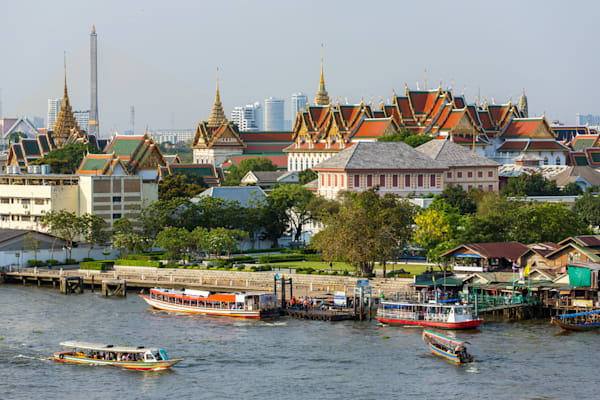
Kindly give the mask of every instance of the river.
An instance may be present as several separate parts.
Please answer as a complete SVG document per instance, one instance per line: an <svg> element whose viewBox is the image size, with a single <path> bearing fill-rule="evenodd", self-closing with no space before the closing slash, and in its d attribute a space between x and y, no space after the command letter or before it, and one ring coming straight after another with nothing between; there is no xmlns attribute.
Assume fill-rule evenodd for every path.
<svg viewBox="0 0 600 400"><path fill-rule="evenodd" d="M420 337L421 329L381 325L376 322L338 322L308 321L283 318L271 321L250 321L208 316L174 314L152 310L133 292L126 299L104 298L97 292L66 296L53 289L0 284L0 399L175 399L385 399L408 398L435 399L531 399L594 398L598 395L595 382L600 365L597 355L600 332L567 333L545 320L521 322L485 322L477 331L455 332L456 337L470 342L469 350L477 360L466 366L455 366L429 353ZM59 349L58 343L65 340L77 340L128 345L155 345L165 348L170 356L186 358L170 371L158 372L127 371L115 368L57 364L51 360L51 353Z"/></svg>

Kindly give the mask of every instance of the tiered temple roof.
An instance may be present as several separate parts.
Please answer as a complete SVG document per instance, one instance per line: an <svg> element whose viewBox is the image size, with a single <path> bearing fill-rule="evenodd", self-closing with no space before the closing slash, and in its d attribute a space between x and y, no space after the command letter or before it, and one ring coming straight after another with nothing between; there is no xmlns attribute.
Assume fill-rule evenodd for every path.
<svg viewBox="0 0 600 400"><path fill-rule="evenodd" d="M67 140L73 133L80 134L85 134L78 125L73 113L68 96L66 73L66 63L65 66L65 77L63 98L58 117L53 127L53 137L57 146L62 147Z"/></svg>

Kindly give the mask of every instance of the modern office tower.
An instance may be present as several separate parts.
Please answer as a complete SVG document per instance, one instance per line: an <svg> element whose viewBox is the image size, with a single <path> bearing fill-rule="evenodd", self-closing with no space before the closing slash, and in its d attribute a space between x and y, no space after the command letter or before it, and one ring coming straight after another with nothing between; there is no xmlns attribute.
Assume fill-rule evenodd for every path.
<svg viewBox="0 0 600 400"><path fill-rule="evenodd" d="M293 124L294 120L295 121L297 113L305 110L308 102L308 97L301 92L292 94L291 101L291 112L289 117Z"/></svg>
<svg viewBox="0 0 600 400"><path fill-rule="evenodd" d="M260 131L262 128L262 109L260 104L261 103L257 102L253 104L249 104L242 107L235 107L232 112L231 121L237 125L240 131Z"/></svg>
<svg viewBox="0 0 600 400"><path fill-rule="evenodd" d="M576 116L576 125L577 125L600 126L600 115L584 114L577 113Z"/></svg>
<svg viewBox="0 0 600 400"><path fill-rule="evenodd" d="M91 126L89 125L90 119L90 114L91 114L89 110L81 110L77 111L73 111L74 116L77 123L81 129L87 132L88 132L88 128Z"/></svg>
<svg viewBox="0 0 600 400"><path fill-rule="evenodd" d="M34 116L32 121L35 128L39 129L43 129L44 127L44 119L45 118L36 116L35 118Z"/></svg>
<svg viewBox="0 0 600 400"><path fill-rule="evenodd" d="M284 131L284 100L271 97L269 99L265 99L264 104L264 131Z"/></svg>
<svg viewBox="0 0 600 400"><path fill-rule="evenodd" d="M54 99L48 99L47 121L46 128L48 131L53 130L53 127L58 117L62 101L59 97Z"/></svg>
<svg viewBox="0 0 600 400"><path fill-rule="evenodd" d="M95 27L95 25L92 25L92 30L90 36L90 54L91 76L91 99L89 115L89 129L88 133L98 135L99 130L98 119L98 108L97 101L98 97L97 88L97 37Z"/></svg>

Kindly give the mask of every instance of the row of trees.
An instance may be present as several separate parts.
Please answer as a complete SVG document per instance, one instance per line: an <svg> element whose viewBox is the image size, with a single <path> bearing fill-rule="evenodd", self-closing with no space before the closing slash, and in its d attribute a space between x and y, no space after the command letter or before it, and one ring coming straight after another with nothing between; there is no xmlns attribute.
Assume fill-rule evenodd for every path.
<svg viewBox="0 0 600 400"><path fill-rule="evenodd" d="M547 179L541 174L536 173L531 175L522 174L517 177L509 177L507 184L501 189L501 194L507 196L549 196L572 195L579 195L583 193L582 189L577 183L572 182L561 188L558 187L555 181Z"/></svg>

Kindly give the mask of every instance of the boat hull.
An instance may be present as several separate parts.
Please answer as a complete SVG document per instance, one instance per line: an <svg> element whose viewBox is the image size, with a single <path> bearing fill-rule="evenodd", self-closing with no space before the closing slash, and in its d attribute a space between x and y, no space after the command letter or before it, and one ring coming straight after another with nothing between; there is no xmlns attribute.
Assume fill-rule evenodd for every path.
<svg viewBox="0 0 600 400"><path fill-rule="evenodd" d="M458 365L462 363L459 357L455 354L445 351L431 343L427 343L430 349L433 354L443 358L453 363Z"/></svg>
<svg viewBox="0 0 600 400"><path fill-rule="evenodd" d="M595 330L600 328L600 323L594 323L572 324L563 322L558 318L553 317L551 322L566 330L581 331Z"/></svg>
<svg viewBox="0 0 600 400"><path fill-rule="evenodd" d="M239 318L251 318L256 319L278 317L280 313L266 313L259 310L251 310L225 309L208 308L182 305L180 304L175 304L159 300L153 299L146 295L139 295L149 305L156 309L167 311L182 312L186 313L234 317Z"/></svg>
<svg viewBox="0 0 600 400"><path fill-rule="evenodd" d="M99 366L112 366L134 370L163 370L168 369L182 360L183 359L172 359L150 362L123 361L107 360L93 359L85 357L74 356L68 352L58 352L54 354L54 360L57 362L77 364L85 364Z"/></svg>
<svg viewBox="0 0 600 400"><path fill-rule="evenodd" d="M438 321L416 320L389 319L380 317L377 317L377 320L383 323L399 325L409 325L416 326L433 327L443 329L474 329L478 327L483 321L483 319L476 319L467 321L457 322L444 322Z"/></svg>

